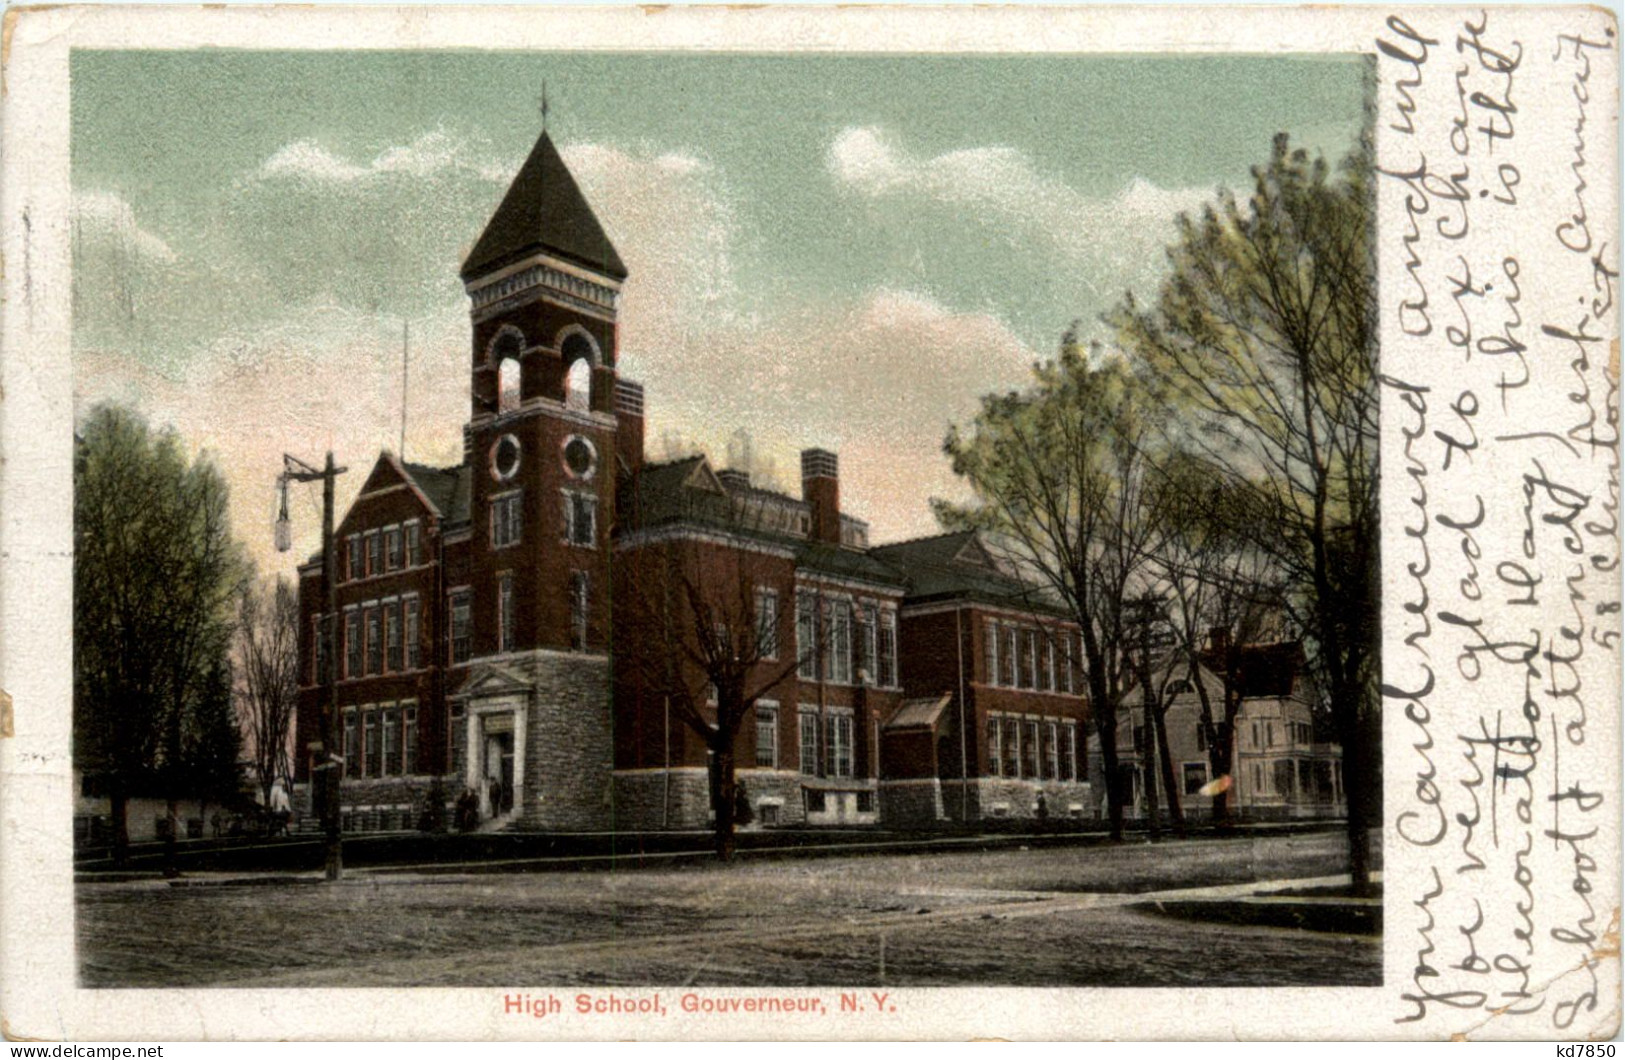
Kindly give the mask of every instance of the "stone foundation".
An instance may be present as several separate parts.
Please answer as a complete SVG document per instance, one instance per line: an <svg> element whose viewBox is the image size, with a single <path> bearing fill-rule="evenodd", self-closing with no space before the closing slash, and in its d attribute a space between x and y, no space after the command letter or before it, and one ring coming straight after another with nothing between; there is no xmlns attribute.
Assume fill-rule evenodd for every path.
<svg viewBox="0 0 1625 1060"><path fill-rule="evenodd" d="M971 779L962 795L962 781L944 780L942 784L942 801L951 819L959 821L961 801L967 804L968 819L972 821L1003 818L1036 819L1037 795L1043 792L1048 819L1094 819L1098 814L1098 806L1089 783L984 777Z"/></svg>
<svg viewBox="0 0 1625 1060"><path fill-rule="evenodd" d="M615 801L615 828L622 831L707 829L713 826L707 770L697 767L677 767L668 771L660 769L615 772L614 779ZM801 775L793 772L761 769L739 769L735 776L752 808L753 820L744 830L753 830L802 825L806 820Z"/></svg>
<svg viewBox="0 0 1625 1060"><path fill-rule="evenodd" d="M930 828L949 820L944 804L942 783L937 777L895 781L882 781L879 790L881 824L889 828Z"/></svg>
<svg viewBox="0 0 1625 1060"><path fill-rule="evenodd" d="M618 831L651 831L705 828L709 826L709 794L706 770L698 767L678 767L670 770L658 769L616 771L613 776L614 804L614 828Z"/></svg>

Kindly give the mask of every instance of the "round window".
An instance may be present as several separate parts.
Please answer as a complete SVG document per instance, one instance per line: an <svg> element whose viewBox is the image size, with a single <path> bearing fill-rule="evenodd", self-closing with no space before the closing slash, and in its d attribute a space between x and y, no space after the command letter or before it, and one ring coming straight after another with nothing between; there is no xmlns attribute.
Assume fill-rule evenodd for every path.
<svg viewBox="0 0 1625 1060"><path fill-rule="evenodd" d="M493 446L491 452L491 468L494 476L499 480L510 480L519 470L521 462L521 448L519 442L512 434L501 437Z"/></svg>
<svg viewBox="0 0 1625 1060"><path fill-rule="evenodd" d="M588 440L580 436L572 436L566 442L563 448L563 460L566 468L574 477L583 478L591 476L596 464L596 451Z"/></svg>

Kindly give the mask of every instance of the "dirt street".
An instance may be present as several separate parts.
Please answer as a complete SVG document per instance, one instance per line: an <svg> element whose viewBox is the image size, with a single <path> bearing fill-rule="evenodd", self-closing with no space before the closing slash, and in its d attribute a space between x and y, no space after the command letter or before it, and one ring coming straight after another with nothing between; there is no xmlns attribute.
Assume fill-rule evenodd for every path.
<svg viewBox="0 0 1625 1060"><path fill-rule="evenodd" d="M1169 892L1261 881L1333 876L1346 870L1341 836L1324 834L1238 840L765 861L641 870L465 876L355 873L338 886L309 883L171 887L159 881L80 884L76 892L82 982L89 987L512 985L1177 985L1376 984L1381 978L1380 946L1375 938L1175 919L1130 906Z"/></svg>

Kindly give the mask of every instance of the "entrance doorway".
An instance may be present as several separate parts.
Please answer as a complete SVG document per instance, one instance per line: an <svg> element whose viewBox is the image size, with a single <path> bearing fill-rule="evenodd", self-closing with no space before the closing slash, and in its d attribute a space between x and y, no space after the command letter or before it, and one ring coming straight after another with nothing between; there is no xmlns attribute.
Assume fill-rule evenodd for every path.
<svg viewBox="0 0 1625 1060"><path fill-rule="evenodd" d="M488 719L478 773L480 783L479 794L484 817L489 818L499 817L512 812L515 802L515 735L512 728L512 717L508 716Z"/></svg>

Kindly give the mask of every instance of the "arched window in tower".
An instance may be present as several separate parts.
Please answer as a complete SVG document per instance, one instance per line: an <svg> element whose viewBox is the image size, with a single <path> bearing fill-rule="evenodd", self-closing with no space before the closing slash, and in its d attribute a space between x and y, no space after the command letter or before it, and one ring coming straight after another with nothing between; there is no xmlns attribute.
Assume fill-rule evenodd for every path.
<svg viewBox="0 0 1625 1060"><path fill-rule="evenodd" d="M499 362L498 373L498 413L507 413L519 408L521 401L521 382L520 361L515 357L505 357Z"/></svg>
<svg viewBox="0 0 1625 1060"><path fill-rule="evenodd" d="M561 357L567 367L564 388L564 399L567 408L585 411L591 407L591 373L594 362L594 347L586 336L576 332L565 339L561 347Z"/></svg>
<svg viewBox="0 0 1625 1060"><path fill-rule="evenodd" d="M522 395L520 359L525 345L523 337L515 328L504 326L489 346L489 363L497 366L497 412L504 413L515 410L520 406Z"/></svg>

